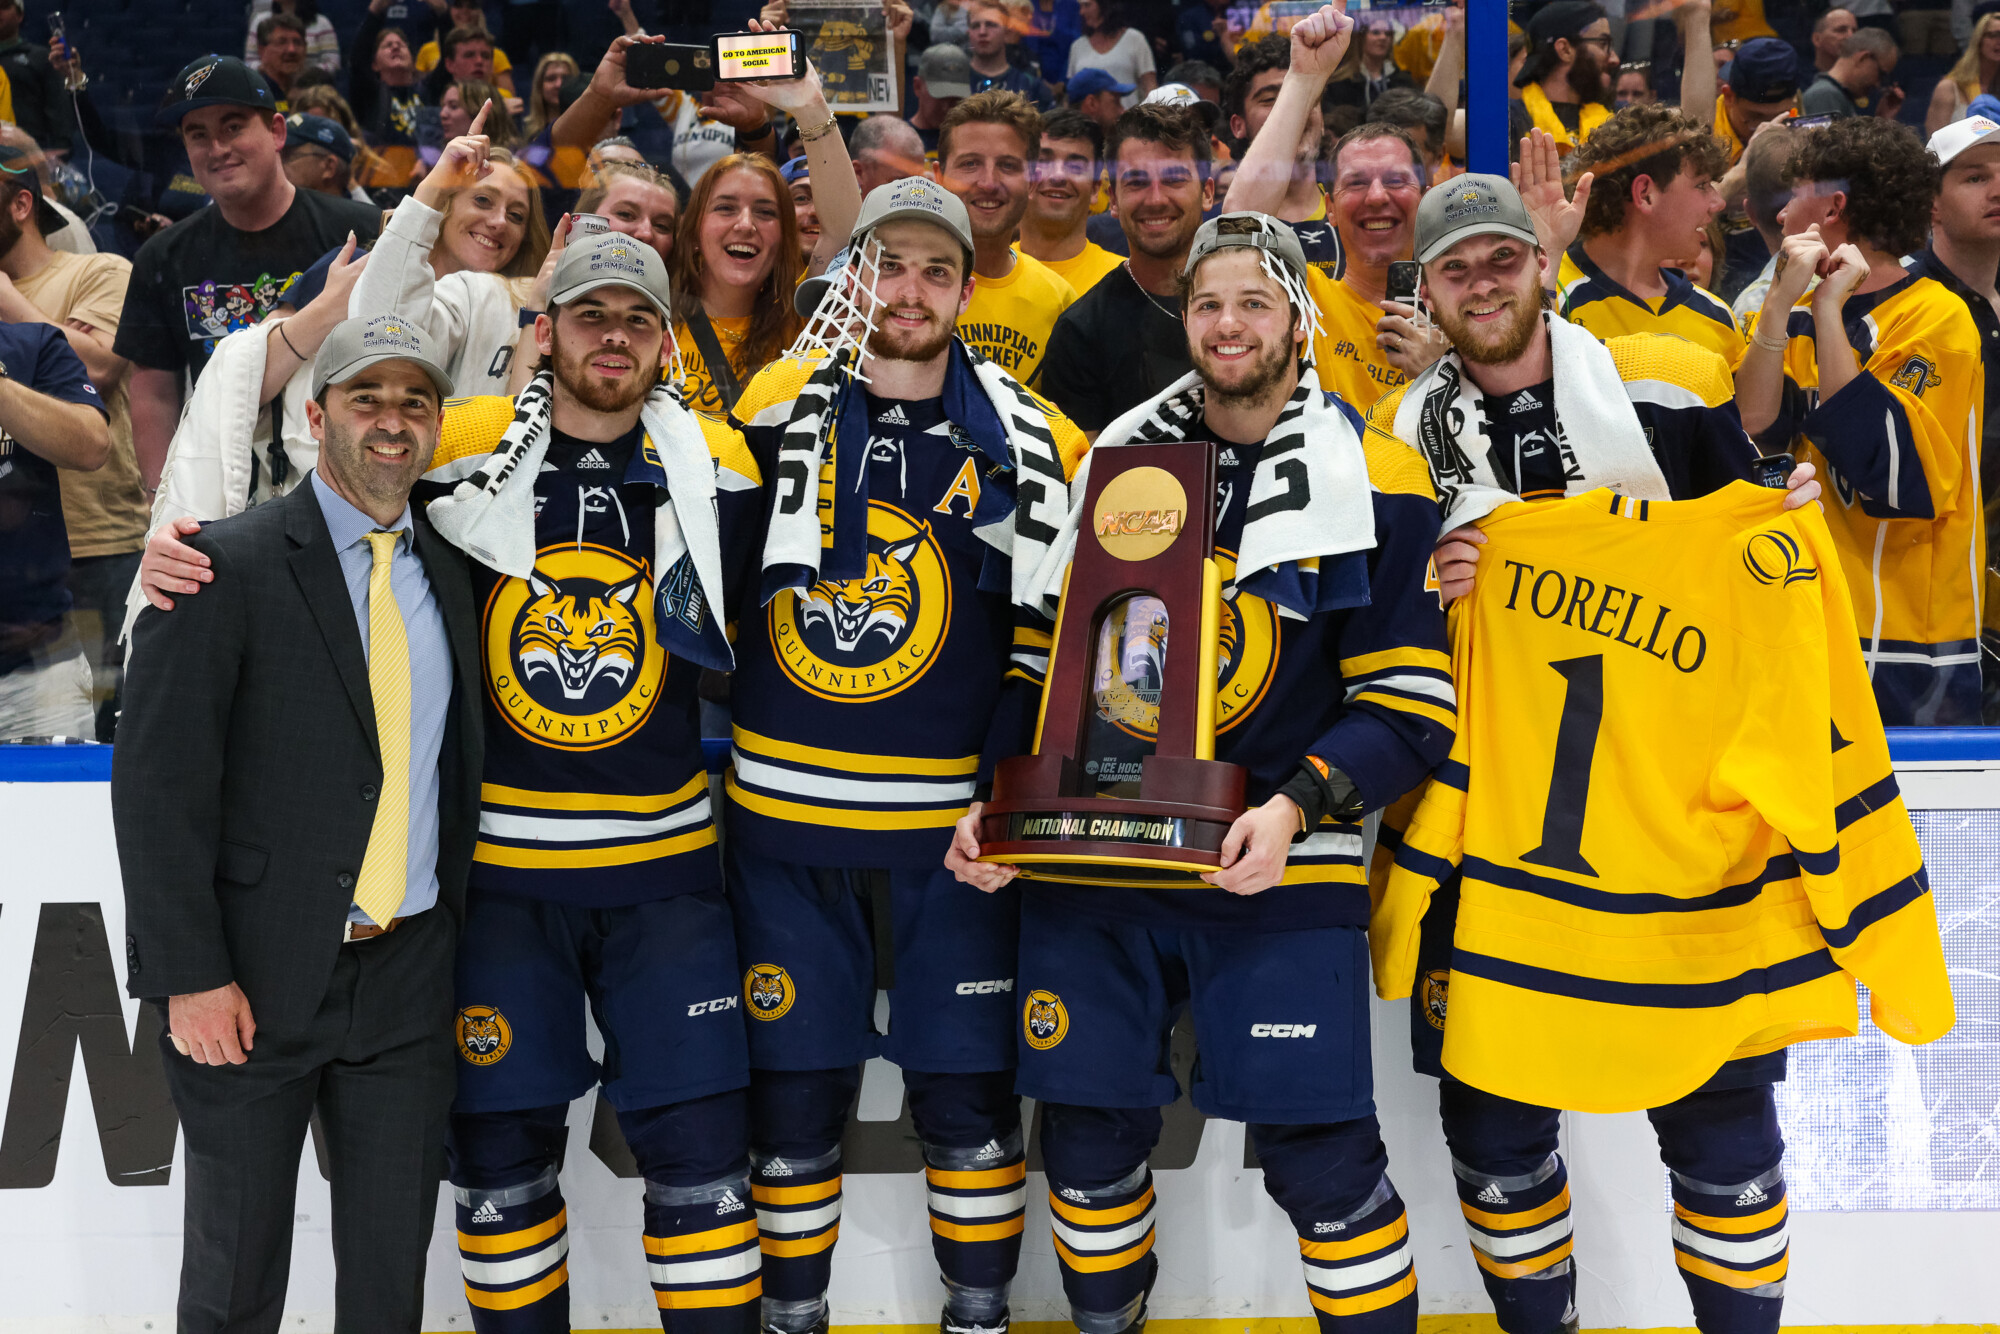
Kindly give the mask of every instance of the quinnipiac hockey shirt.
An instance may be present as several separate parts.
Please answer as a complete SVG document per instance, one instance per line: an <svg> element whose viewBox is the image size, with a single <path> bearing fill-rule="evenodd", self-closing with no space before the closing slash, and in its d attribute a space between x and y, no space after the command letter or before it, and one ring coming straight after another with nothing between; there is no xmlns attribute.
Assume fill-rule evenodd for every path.
<svg viewBox="0 0 2000 1334"><path fill-rule="evenodd" d="M1234 555L1240 547L1253 477L1264 445L1218 442L1216 555L1224 581L1214 759L1247 767L1246 805L1257 807L1294 776L1308 753L1353 779L1368 810L1382 808L1419 785L1453 743L1454 707L1445 622L1430 557L1441 519L1423 455L1378 432L1366 431L1363 441L1372 495L1376 546L1344 559L1366 560L1369 597L1363 605L1315 614L1307 620L1280 614L1271 601L1236 589ZM1364 924L1369 916L1360 822L1326 818L1309 836L1292 844L1281 884L1247 897L1209 886L1164 888L1082 886L1023 879L1027 894L1061 901L1070 909L1148 926L1261 931ZM1150 739L1158 727L1156 705L1149 718L1127 716L1125 727ZM1364 431L1359 416L1347 410L1356 431Z"/></svg>
<svg viewBox="0 0 2000 1334"><path fill-rule="evenodd" d="M763 607L746 606L740 620L732 685L733 765L727 779L731 834L765 856L804 865L873 868L940 866L956 824L997 761L1027 747L1053 630L1047 621L1012 606L1003 559L975 533L971 517L982 492L1007 471L959 425L945 418L944 399L898 400L867 395L867 556L864 576L781 590ZM736 406L740 422L783 415L817 364L784 358L760 371ZM1067 473L1087 446L1082 434L1043 399L1030 399L1044 411ZM783 426L746 425L743 432L761 461L775 460Z"/></svg>
<svg viewBox="0 0 2000 1334"><path fill-rule="evenodd" d="M1979 467L1985 379L1980 332L1961 299L1932 279L1910 274L1881 291L1848 297L1841 316L1861 372L1837 394L1822 400L1818 386L1816 328L1808 296L1788 314L1784 396L1778 418L1759 440L1768 449L1789 449L1818 465L1826 484L1823 502L1852 596L1858 634L1886 725L1977 725L1980 720L1981 677L1979 635L1986 554Z"/></svg>
<svg viewBox="0 0 2000 1334"><path fill-rule="evenodd" d="M1857 1030L1855 978L1869 985L1875 1023L1900 1042L1926 1043L1952 1027L1953 1006L1920 849L1899 792L1859 651L1835 542L1816 506L1783 512L1783 494L1739 482L1700 500L1647 503L1600 489L1562 501L1504 505L1486 519L1474 591L1451 608L1459 729L1451 754L1414 807L1387 813L1376 856L1378 905L1369 928L1379 995L1394 999L1412 990L1421 918L1439 885L1461 875L1442 1062L1458 1080L1533 1105L1602 1112L1660 1107L1696 1089L1725 1062Z"/></svg>
<svg viewBox="0 0 2000 1334"><path fill-rule="evenodd" d="M696 664L664 653L655 631L654 509L667 503L665 473L640 427L618 442L592 444L554 433L535 485L535 570L527 581L501 575L474 558L472 569L481 622L485 741L480 830L469 880L470 887L594 907L619 906L720 887L720 866L699 727ZM447 401L440 444L417 494L424 501L443 495L483 464L514 417L514 399L494 396ZM737 568L757 525L758 473L740 437L715 419L699 417L717 467L717 498L725 570Z"/></svg>

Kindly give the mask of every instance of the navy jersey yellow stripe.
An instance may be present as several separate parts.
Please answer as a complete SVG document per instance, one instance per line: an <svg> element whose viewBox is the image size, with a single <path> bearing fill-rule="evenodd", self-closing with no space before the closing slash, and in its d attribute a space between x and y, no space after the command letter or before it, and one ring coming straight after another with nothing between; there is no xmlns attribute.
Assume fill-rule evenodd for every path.
<svg viewBox="0 0 2000 1334"><path fill-rule="evenodd" d="M1049 649L1050 625L1011 606L1003 559L974 533L971 515L1001 467L944 413L943 401L869 398L867 563L861 578L821 581L803 591L786 588L741 619L732 691L735 761L727 780L732 836L807 866L935 867L990 764L1026 747ZM737 406L748 421L795 398L813 366L782 360L758 374ZM1068 468L1085 447L1079 431L1036 397ZM745 427L754 450L776 450L782 426Z"/></svg>
<svg viewBox="0 0 2000 1334"><path fill-rule="evenodd" d="M1807 303L1789 313L1782 411L1758 442L1770 450L1788 449L1817 464L1827 485L1824 503L1855 605L1855 616L1884 720L1889 725L1976 725L1980 719L1979 633L1985 548L1979 465L1985 374L1979 330L1960 298L1930 278L1907 276L1879 292L1848 297L1842 317L1861 372L1839 393L1822 401L1818 388L1814 318Z"/></svg>
<svg viewBox="0 0 2000 1334"><path fill-rule="evenodd" d="M1364 437L1377 544L1367 555L1368 603L1299 619L1234 586L1234 553L1241 543L1251 484L1263 444L1228 444L1219 449L1217 555L1224 574L1215 759L1247 767L1249 804L1260 804L1295 774L1307 753L1353 777L1369 810L1386 805L1416 786L1449 749L1455 722L1445 625L1429 561L1441 519L1422 456L1377 432L1366 432L1358 413L1343 409ZM1310 836L1292 845L1282 884L1249 898L1210 890L1074 887L1031 880L1028 892L1064 901L1075 909L1147 925L1264 931L1363 923L1367 914L1361 824L1326 819ZM1144 742L1156 725L1157 705L1122 710L1120 727ZM1083 758L1103 764L1108 757L1094 750Z"/></svg>
<svg viewBox="0 0 2000 1334"><path fill-rule="evenodd" d="M654 520L666 478L641 430L621 441L595 444L553 435L535 486L535 568L527 580L505 576L474 560L473 571L481 613L486 749L480 827L470 884L480 888L592 906L616 906L718 887L717 839L700 742L695 664L664 653L655 628ZM513 400L495 395L447 402L440 445L418 493L420 501L442 495L485 463L515 414ZM717 419L700 418L719 477L717 501L726 565L739 569L757 523L758 473L740 437Z"/></svg>
<svg viewBox="0 0 2000 1334"><path fill-rule="evenodd" d="M1674 499L1689 499L1710 493L1733 480L1750 479L1758 452L1743 430L1728 366L1719 354L1671 334L1637 333L1614 336L1603 340L1618 369L1640 424ZM1366 414L1369 422L1389 434L1408 387L1400 387L1384 395ZM1503 451L1494 458L1504 483L1518 492L1518 480L1505 475L1512 461Z"/></svg>
<svg viewBox="0 0 2000 1334"><path fill-rule="evenodd" d="M1563 254L1558 275L1562 315L1604 341L1622 333L1671 333L1722 355L1732 373L1748 346L1728 304L1671 270L1660 271L1668 289L1664 298L1642 299L1609 277L1590 258L1580 241Z"/></svg>
<svg viewBox="0 0 2000 1334"><path fill-rule="evenodd" d="M1781 495L1740 482L1697 501L1645 503L1600 489L1564 501L1504 506L1487 519L1474 591L1452 608L1454 677L1460 693L1457 743L1402 829L1382 840L1370 933L1380 994L1406 996L1413 985L1419 925L1434 890L1461 875L1442 1057L1452 1076L1492 1093L1536 1105L1605 1112L1662 1106L1696 1089L1726 1061L1856 1031L1855 977L1869 985L1876 1024L1902 1042L1925 1042L1950 1029L1954 1012L1920 850L1892 773L1831 534L1816 507L1783 512Z"/></svg>

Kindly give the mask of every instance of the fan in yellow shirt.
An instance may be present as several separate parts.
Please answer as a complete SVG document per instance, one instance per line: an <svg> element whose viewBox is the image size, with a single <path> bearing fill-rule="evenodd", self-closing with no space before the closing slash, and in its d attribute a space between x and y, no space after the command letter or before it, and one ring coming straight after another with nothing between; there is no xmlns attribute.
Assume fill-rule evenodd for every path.
<svg viewBox="0 0 2000 1334"><path fill-rule="evenodd" d="M1612 70L1610 22L1596 6L1553 4L1542 9L1528 22L1529 54L1516 83L1523 106L1534 125L1551 134L1565 159L1611 116Z"/></svg>
<svg viewBox="0 0 2000 1334"><path fill-rule="evenodd" d="M518 95L511 74L512 64L505 52L481 24L473 25L483 36L483 40L490 54L490 71L453 69L454 79L486 79L510 95ZM417 52L414 63L419 74L428 74L443 61L441 40L449 40L452 35L464 29L455 25L443 33L442 39L426 42ZM474 58L467 52L461 58L468 61Z"/></svg>
<svg viewBox="0 0 2000 1334"><path fill-rule="evenodd" d="M966 204L974 243L973 268L975 291L957 326L962 340L994 360L1021 384L1034 386L1055 320L1076 300L1076 289L1031 255L1013 250L1012 241L1029 209L1031 198L1029 168L1039 151L1043 119L1030 103L1018 93L993 90L962 99L946 114L939 132L939 180Z"/></svg>
<svg viewBox="0 0 2000 1334"><path fill-rule="evenodd" d="M1086 224L1099 194L1103 136L1098 123L1072 109L1062 109L1043 117L1037 161L1032 165L1028 207L1022 218L1018 252L1035 258L1081 296L1124 261L1086 238Z"/></svg>

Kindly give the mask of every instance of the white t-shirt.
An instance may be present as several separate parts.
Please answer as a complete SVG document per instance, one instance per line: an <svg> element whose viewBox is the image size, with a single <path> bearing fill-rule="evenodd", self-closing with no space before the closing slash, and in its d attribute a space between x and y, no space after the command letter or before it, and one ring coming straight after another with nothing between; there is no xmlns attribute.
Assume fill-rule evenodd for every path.
<svg viewBox="0 0 2000 1334"><path fill-rule="evenodd" d="M1118 82L1134 85L1135 91L1122 97L1122 104L1128 108L1142 101L1143 94L1138 88L1140 76L1157 72L1150 43L1136 28L1126 27L1110 52L1101 53L1093 48L1088 37L1080 37L1073 42L1069 56L1067 76L1072 77L1081 69L1089 67L1104 69Z"/></svg>

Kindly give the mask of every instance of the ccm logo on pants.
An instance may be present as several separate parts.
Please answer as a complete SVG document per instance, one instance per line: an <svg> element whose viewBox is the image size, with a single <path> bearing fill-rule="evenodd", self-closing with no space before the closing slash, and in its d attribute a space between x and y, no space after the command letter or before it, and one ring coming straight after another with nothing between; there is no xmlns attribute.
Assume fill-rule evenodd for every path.
<svg viewBox="0 0 2000 1334"><path fill-rule="evenodd" d="M738 1008L740 997L733 995L693 1004L687 1008L687 1016L692 1017L713 1013L717 1013Z"/></svg>
<svg viewBox="0 0 2000 1334"><path fill-rule="evenodd" d="M1251 1037L1293 1038L1312 1038L1316 1031L1316 1024L1260 1024L1251 1025L1250 1032Z"/></svg>
<svg viewBox="0 0 2000 1334"><path fill-rule="evenodd" d="M972 982L962 982L956 985L955 993L962 996L979 995L986 995L1012 992L1014 987L1014 978Z"/></svg>

